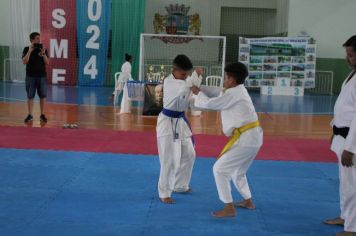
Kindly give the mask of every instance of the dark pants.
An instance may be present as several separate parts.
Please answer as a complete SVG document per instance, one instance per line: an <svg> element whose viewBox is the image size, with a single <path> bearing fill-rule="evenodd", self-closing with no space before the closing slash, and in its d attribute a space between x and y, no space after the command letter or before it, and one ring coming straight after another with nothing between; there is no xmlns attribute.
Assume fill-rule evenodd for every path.
<svg viewBox="0 0 356 236"><path fill-rule="evenodd" d="M36 77L26 76L26 90L28 99L33 99L35 96L37 90L37 93L40 98L46 98L47 94L47 78L45 77Z"/></svg>

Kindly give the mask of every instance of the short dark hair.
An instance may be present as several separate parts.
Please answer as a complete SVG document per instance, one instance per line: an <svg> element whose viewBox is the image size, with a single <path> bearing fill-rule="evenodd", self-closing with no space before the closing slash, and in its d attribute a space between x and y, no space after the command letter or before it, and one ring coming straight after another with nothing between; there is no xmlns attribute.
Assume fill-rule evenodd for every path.
<svg viewBox="0 0 356 236"><path fill-rule="evenodd" d="M343 47L352 47L353 51L356 52L356 35L354 35L350 37L343 45Z"/></svg>
<svg viewBox="0 0 356 236"><path fill-rule="evenodd" d="M227 75L227 76L232 77L235 79L237 84L244 84L245 80L248 75L248 71L246 67L243 63L239 62L235 62L237 63L228 64L225 68L224 70Z"/></svg>
<svg viewBox="0 0 356 236"><path fill-rule="evenodd" d="M31 42L33 40L38 36L40 36L40 33L36 32L32 32L29 36Z"/></svg>
<svg viewBox="0 0 356 236"><path fill-rule="evenodd" d="M181 54L176 56L173 62L173 65L185 71L190 71L193 67L191 60L185 55Z"/></svg>
<svg viewBox="0 0 356 236"><path fill-rule="evenodd" d="M132 58L132 56L126 53L125 56L125 61L130 61Z"/></svg>

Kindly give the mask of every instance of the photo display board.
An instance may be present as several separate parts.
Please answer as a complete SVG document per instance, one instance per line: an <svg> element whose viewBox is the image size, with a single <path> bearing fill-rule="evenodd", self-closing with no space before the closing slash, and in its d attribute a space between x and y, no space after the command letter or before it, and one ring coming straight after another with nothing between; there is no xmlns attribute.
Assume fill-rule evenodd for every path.
<svg viewBox="0 0 356 236"><path fill-rule="evenodd" d="M246 87L261 87L265 86L288 87L293 87L314 88L315 84L316 54L316 48L315 39L308 37L300 37L292 38L288 37L258 38L246 38L240 37L239 42L239 61L243 63L247 66L250 75L246 81Z"/></svg>

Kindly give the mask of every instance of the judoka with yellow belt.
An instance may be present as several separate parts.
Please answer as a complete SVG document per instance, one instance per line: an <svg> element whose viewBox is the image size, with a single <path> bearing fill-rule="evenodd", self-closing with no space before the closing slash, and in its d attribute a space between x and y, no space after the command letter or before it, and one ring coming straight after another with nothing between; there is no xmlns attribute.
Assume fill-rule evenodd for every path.
<svg viewBox="0 0 356 236"><path fill-rule="evenodd" d="M200 108L221 111L222 128L225 135L230 137L229 141L222 151L218 159L214 165L213 171L220 200L225 204L224 209L211 213L216 217L232 217L236 215L234 206L251 209L255 209L250 189L247 180L246 174L251 164L255 158L263 142L263 132L259 124L258 117L256 113L251 99L244 85L248 72L244 64L239 62L225 66L225 73L224 84L225 92L218 97L210 98L206 95L197 87L192 88L193 93L197 95L195 102L195 106ZM234 204L232 198L230 181L232 181L244 200Z"/></svg>

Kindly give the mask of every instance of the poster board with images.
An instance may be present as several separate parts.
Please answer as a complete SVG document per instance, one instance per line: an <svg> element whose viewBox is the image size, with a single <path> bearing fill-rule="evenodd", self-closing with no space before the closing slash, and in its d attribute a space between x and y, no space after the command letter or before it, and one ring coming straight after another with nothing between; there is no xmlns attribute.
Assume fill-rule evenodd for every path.
<svg viewBox="0 0 356 236"><path fill-rule="evenodd" d="M146 83L144 87L144 98L143 111L143 115L148 116L158 116L161 111L163 108L163 84L161 83Z"/></svg>
<svg viewBox="0 0 356 236"><path fill-rule="evenodd" d="M239 61L243 63L248 67L249 75L245 83L246 87L262 87L266 86L279 87L288 87L313 88L315 87L316 53L316 43L314 39L309 37L279 37L257 38L247 38L239 37Z"/></svg>

